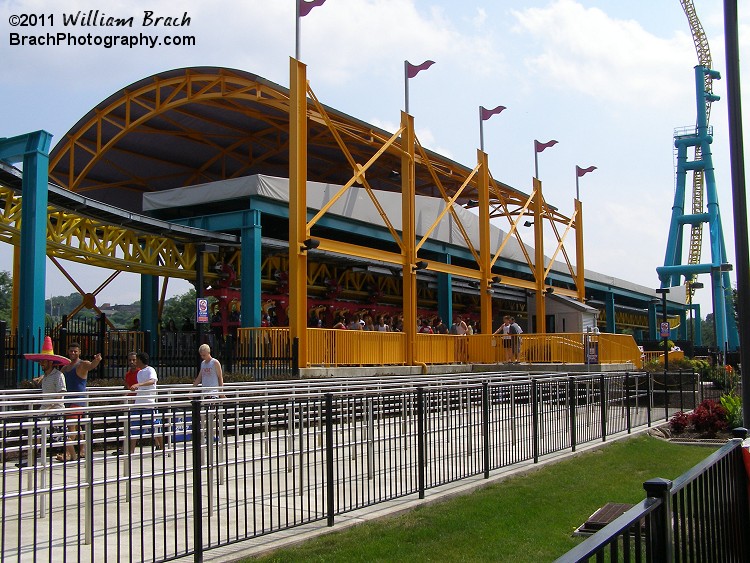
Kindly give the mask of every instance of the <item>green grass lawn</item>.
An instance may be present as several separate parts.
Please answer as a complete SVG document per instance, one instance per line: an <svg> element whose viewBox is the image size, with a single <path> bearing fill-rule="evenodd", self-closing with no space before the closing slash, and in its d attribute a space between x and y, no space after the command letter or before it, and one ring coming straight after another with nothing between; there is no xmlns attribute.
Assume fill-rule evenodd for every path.
<svg viewBox="0 0 750 563"><path fill-rule="evenodd" d="M642 482L657 477L676 478L712 453L711 448L670 444L646 435L625 440L483 487L463 496L421 506L409 512L327 534L295 547L280 550L253 560L282 562L299 561L353 562L358 561L499 561L536 563L555 560L582 540L570 534L596 510L608 502L637 503L645 498Z"/></svg>

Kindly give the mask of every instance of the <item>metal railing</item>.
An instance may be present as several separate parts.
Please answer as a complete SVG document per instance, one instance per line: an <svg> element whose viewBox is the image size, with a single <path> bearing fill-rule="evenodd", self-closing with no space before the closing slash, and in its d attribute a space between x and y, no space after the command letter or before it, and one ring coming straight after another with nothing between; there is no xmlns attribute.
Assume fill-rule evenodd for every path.
<svg viewBox="0 0 750 563"><path fill-rule="evenodd" d="M198 560L203 551L317 521L333 525L338 515L410 494L423 498L427 489L475 475L489 476L491 471L591 442L650 424L665 411L653 409L652 375L636 372L582 375L464 374L425 377L351 378L270 382L226 386L221 397L203 394L191 385L160 388L156 412L140 412L120 390L89 390L85 415L79 419L66 418L73 410L34 410L50 403L38 393L7 391L0 400L0 438L2 446L0 558L23 559L33 552L39 559L100 561L129 559L163 561L192 554ZM53 460L67 445L85 453L81 458L61 463ZM685 403L695 394L685 386Z"/></svg>
<svg viewBox="0 0 750 563"><path fill-rule="evenodd" d="M196 377L199 361L197 350L200 341L206 341L211 345L214 356L221 360L225 372L246 375L255 381L298 377L299 362L295 345L291 340L289 328L268 327L260 328L238 328L235 334L220 338L212 334L193 331L161 332L154 341L156 349L152 350L152 338L149 332L118 330L105 330L102 322L79 325L72 333L63 327L52 335L56 351L65 354L66 343L76 339L81 340L84 358L99 352L104 357L101 365L89 374L89 379L122 379L127 368L127 356L130 351L149 351L153 364L163 375L179 379ZM308 328L307 365L336 367L406 365L406 335L402 333ZM593 342L599 353L593 363L631 363L634 369L641 369L641 353L630 335L566 333L512 335L511 345L520 352L514 356L523 363L550 363L569 364L584 363L586 343ZM485 334L466 335L416 334L414 346L415 354L414 361L421 364L487 364L507 362L510 358L501 336ZM9 389L37 374L34 367L21 358L21 349L38 349L33 343L42 341L42 335L20 335L33 344L29 346L19 345L19 336L7 330L6 323L0 322L0 384ZM98 332L87 335L81 332L88 327L99 327Z"/></svg>
<svg viewBox="0 0 750 563"><path fill-rule="evenodd" d="M660 361L663 365L664 359L664 354L663 350L661 351L646 351L642 352L645 362L650 362L656 360ZM668 357L670 362L684 359L685 355L683 351L679 350L677 351L668 351Z"/></svg>
<svg viewBox="0 0 750 563"><path fill-rule="evenodd" d="M577 563L591 560L602 561L747 561L750 557L750 536L746 533L750 522L748 507L748 476L743 461L742 440L747 434L746 429L738 429L737 437L673 482L666 479L653 479L644 483L646 499L632 508L557 560L556 563Z"/></svg>
<svg viewBox="0 0 750 563"><path fill-rule="evenodd" d="M55 351L64 356L69 342L80 342L84 359L101 352L103 359L101 364L87 375L89 380L122 380L127 369L127 355L133 351L146 351L162 377L182 380L195 378L200 361L197 350L200 342L209 342L214 356L220 359L226 373L242 374L253 380L299 377L295 345L289 339L289 330L276 328L238 329L237 334L220 338L210 333L200 333L194 330L180 331L162 331L153 341L149 332L126 330L105 330L104 322L73 322L61 327L49 327ZM44 333L32 334L27 331L18 332L9 330L6 322L0 320L0 388L13 389L20 383L38 375L38 367L22 358L22 350L40 350Z"/></svg>
<svg viewBox="0 0 750 563"><path fill-rule="evenodd" d="M389 333L312 328L308 330L308 365L318 366L402 365L406 363L405 351L406 335L402 333ZM591 363L631 363L635 369L641 369L641 353L631 335L574 333L526 334L512 336L511 344L519 349L518 359L525 363L585 363L585 343L590 341L596 344L598 351L597 360ZM465 335L415 334L415 362L427 364L444 364L501 363L507 360L501 336L485 334Z"/></svg>

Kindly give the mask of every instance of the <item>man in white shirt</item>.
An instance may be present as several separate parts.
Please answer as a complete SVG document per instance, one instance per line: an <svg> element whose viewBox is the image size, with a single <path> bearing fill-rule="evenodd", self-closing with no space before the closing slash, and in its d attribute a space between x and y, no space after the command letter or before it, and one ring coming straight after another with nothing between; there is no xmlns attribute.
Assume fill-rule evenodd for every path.
<svg viewBox="0 0 750 563"><path fill-rule="evenodd" d="M155 369L147 364L151 360L146 352L138 352L136 356L137 382L131 386L130 390L136 392L135 403L136 407L131 413L130 423L131 427L130 449L131 455L134 451L140 436L153 437L158 450L162 448L162 436L154 434L154 428L160 425L160 421L156 416L155 408L156 404L156 392L158 377Z"/></svg>

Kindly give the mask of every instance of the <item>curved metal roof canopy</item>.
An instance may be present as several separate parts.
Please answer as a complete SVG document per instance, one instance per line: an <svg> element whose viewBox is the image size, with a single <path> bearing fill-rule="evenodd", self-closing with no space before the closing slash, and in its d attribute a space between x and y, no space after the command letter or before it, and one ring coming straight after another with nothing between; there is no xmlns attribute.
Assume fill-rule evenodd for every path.
<svg viewBox="0 0 750 563"><path fill-rule="evenodd" d="M131 211L141 212L142 193L258 174L288 177L289 146L289 90L248 72L216 67L194 67L167 71L138 81L107 98L85 115L54 148L50 155L50 176L53 181L68 189ZM309 123L307 180L337 184L344 184L352 175L351 165L342 154L329 128L308 100ZM335 120L353 156L360 162L367 162L392 134L327 107L328 116ZM374 189L400 191L400 154L393 153L381 155L366 175ZM428 151L428 156L448 194L458 189L471 170L449 159ZM441 197L430 172L424 167L417 167L416 188L418 195ZM526 200L522 193L494 182L509 200ZM464 203L476 197L476 190L466 189L457 202Z"/></svg>

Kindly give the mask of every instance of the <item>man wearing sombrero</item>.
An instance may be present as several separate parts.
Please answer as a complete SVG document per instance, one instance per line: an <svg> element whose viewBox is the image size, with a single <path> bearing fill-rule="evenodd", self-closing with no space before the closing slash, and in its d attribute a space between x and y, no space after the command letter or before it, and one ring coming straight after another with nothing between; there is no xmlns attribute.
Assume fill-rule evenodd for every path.
<svg viewBox="0 0 750 563"><path fill-rule="evenodd" d="M68 358L54 354L52 341L49 336L45 336L41 353L35 354L25 352L24 357L29 360L39 362L43 372L41 376L33 379L33 382L41 387L46 399L57 400L42 404L42 409L46 410L51 409L62 409L64 406L60 393L66 391L66 386L64 376L57 366L62 366L67 365L71 362Z"/></svg>
<svg viewBox="0 0 750 563"><path fill-rule="evenodd" d="M45 336L41 353L36 354L30 353L25 353L24 357L29 360L39 362L43 372L42 375L32 380L34 384L41 386L42 392L45 400L41 405L42 410L63 409L65 406L62 400L62 393L66 391L66 387L64 375L57 367L71 363L68 358L54 354L52 341L50 337ZM25 460L20 460L19 466L27 465Z"/></svg>

